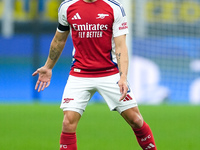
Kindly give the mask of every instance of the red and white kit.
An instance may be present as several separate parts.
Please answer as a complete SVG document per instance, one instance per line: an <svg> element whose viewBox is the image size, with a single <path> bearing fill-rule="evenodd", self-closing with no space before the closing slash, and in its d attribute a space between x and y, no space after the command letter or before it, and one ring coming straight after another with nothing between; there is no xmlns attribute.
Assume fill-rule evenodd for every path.
<svg viewBox="0 0 200 150"><path fill-rule="evenodd" d="M73 57L74 59L72 68L70 74L71 75L82 77L99 77L106 76L118 73L116 56L115 55L115 48L113 40L113 37L123 35L128 33L128 29L126 16L123 8L120 3L114 0L98 0L92 3L88 3L82 0L65 0L61 5L59 9L59 23L65 26L70 26L74 48L73 53Z"/></svg>
<svg viewBox="0 0 200 150"><path fill-rule="evenodd" d="M111 110L118 110L120 113L125 110L132 107L137 106L136 102L131 91L126 95L130 97L126 99L128 100L119 102L119 99L121 95L117 82L119 81L119 73L117 65L117 61L115 53L115 47L113 39L115 37L127 34L128 32L127 20L126 15L122 6L118 1L114 0L98 0L92 3L88 3L82 0L65 0L61 5L59 9L59 23L63 26L70 26L73 43L74 47L73 52L73 62L70 73L70 76L64 92L61 107L64 110L73 110L79 112L81 115L85 108L87 103L93 94L93 93L97 91L103 96ZM106 89L99 91L99 87ZM64 32L58 28L58 32ZM95 86L90 82L96 83ZM106 90L108 94L104 94ZM119 111L118 107L122 107ZM99 84L103 81L104 84ZM84 99L85 95L87 98ZM114 82L109 82L109 80Z"/></svg>

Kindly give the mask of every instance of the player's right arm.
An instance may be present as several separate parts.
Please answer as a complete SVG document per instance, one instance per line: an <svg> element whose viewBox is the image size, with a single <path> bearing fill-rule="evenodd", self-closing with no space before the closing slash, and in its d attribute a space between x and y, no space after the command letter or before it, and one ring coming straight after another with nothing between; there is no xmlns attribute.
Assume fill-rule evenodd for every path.
<svg viewBox="0 0 200 150"><path fill-rule="evenodd" d="M63 50L68 36L69 35L69 31L61 32L56 31L55 35L52 41L50 46L49 55L46 62L44 66L50 69L54 69L53 68L55 65Z"/></svg>
<svg viewBox="0 0 200 150"><path fill-rule="evenodd" d="M70 32L70 26L67 20L67 16L66 12L68 5L69 4L64 1L60 6L59 8L58 15L58 19L59 25L50 46L49 55L44 66L36 70L32 75L34 76L38 74L39 74L39 76L35 86L35 90L39 89L38 90L39 93L42 89L43 90L50 85L50 82L52 74L52 70L60 56L63 50L68 36Z"/></svg>
<svg viewBox="0 0 200 150"><path fill-rule="evenodd" d="M38 74L39 74L39 76L35 86L35 90L39 89L38 90L39 93L42 89L43 90L50 85L50 82L52 74L52 70L60 56L63 50L68 36L70 31L68 30L63 32L56 31L55 35L52 41L50 46L49 55L44 66L36 70L32 75L34 76Z"/></svg>

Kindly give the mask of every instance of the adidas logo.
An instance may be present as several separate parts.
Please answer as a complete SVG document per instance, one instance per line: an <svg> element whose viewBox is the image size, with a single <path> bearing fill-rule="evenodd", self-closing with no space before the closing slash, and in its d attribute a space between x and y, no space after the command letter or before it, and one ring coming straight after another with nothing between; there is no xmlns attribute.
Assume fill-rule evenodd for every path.
<svg viewBox="0 0 200 150"><path fill-rule="evenodd" d="M76 13L72 19L73 20L81 19L80 15L77 13Z"/></svg>
<svg viewBox="0 0 200 150"><path fill-rule="evenodd" d="M133 99L128 93L125 98L123 100L124 102L128 101L133 100Z"/></svg>
<svg viewBox="0 0 200 150"><path fill-rule="evenodd" d="M147 147L147 148L144 149L147 150L155 147L151 142Z"/></svg>

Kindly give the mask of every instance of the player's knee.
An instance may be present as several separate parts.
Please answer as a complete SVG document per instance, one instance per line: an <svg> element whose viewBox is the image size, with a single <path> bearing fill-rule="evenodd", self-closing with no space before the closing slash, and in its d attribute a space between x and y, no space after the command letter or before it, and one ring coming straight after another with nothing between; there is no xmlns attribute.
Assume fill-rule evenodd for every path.
<svg viewBox="0 0 200 150"><path fill-rule="evenodd" d="M139 111L140 110L136 107L129 109L123 112L122 112L121 116L122 115L124 119L125 119L132 128L138 128L142 127L143 123L143 118Z"/></svg>
<svg viewBox="0 0 200 150"><path fill-rule="evenodd" d="M69 118L65 117L63 121L63 131L66 132L75 132L76 130L77 125L76 121L73 120L73 118Z"/></svg>
<svg viewBox="0 0 200 150"><path fill-rule="evenodd" d="M63 121L63 131L66 132L75 132L76 128L77 125L73 122L69 120L65 119Z"/></svg>
<svg viewBox="0 0 200 150"><path fill-rule="evenodd" d="M72 111L66 111L64 112L63 127L63 132L75 132L77 127L77 125L81 116L79 113Z"/></svg>
<svg viewBox="0 0 200 150"><path fill-rule="evenodd" d="M137 115L134 117L129 119L129 125L133 128L141 128L143 124L143 119L141 115Z"/></svg>

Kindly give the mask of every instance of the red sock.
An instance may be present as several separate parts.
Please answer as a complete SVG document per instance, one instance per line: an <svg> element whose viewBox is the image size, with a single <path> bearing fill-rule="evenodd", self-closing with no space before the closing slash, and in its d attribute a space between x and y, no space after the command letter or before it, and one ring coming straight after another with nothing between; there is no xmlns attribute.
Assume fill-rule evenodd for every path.
<svg viewBox="0 0 200 150"><path fill-rule="evenodd" d="M77 144L76 137L76 133L66 133L62 132L61 134L60 141L60 150L77 150Z"/></svg>
<svg viewBox="0 0 200 150"><path fill-rule="evenodd" d="M147 123L144 122L142 127L138 129L133 129L134 132L136 136L137 140L139 144L143 150L157 150L154 139L152 132L150 128Z"/></svg>

